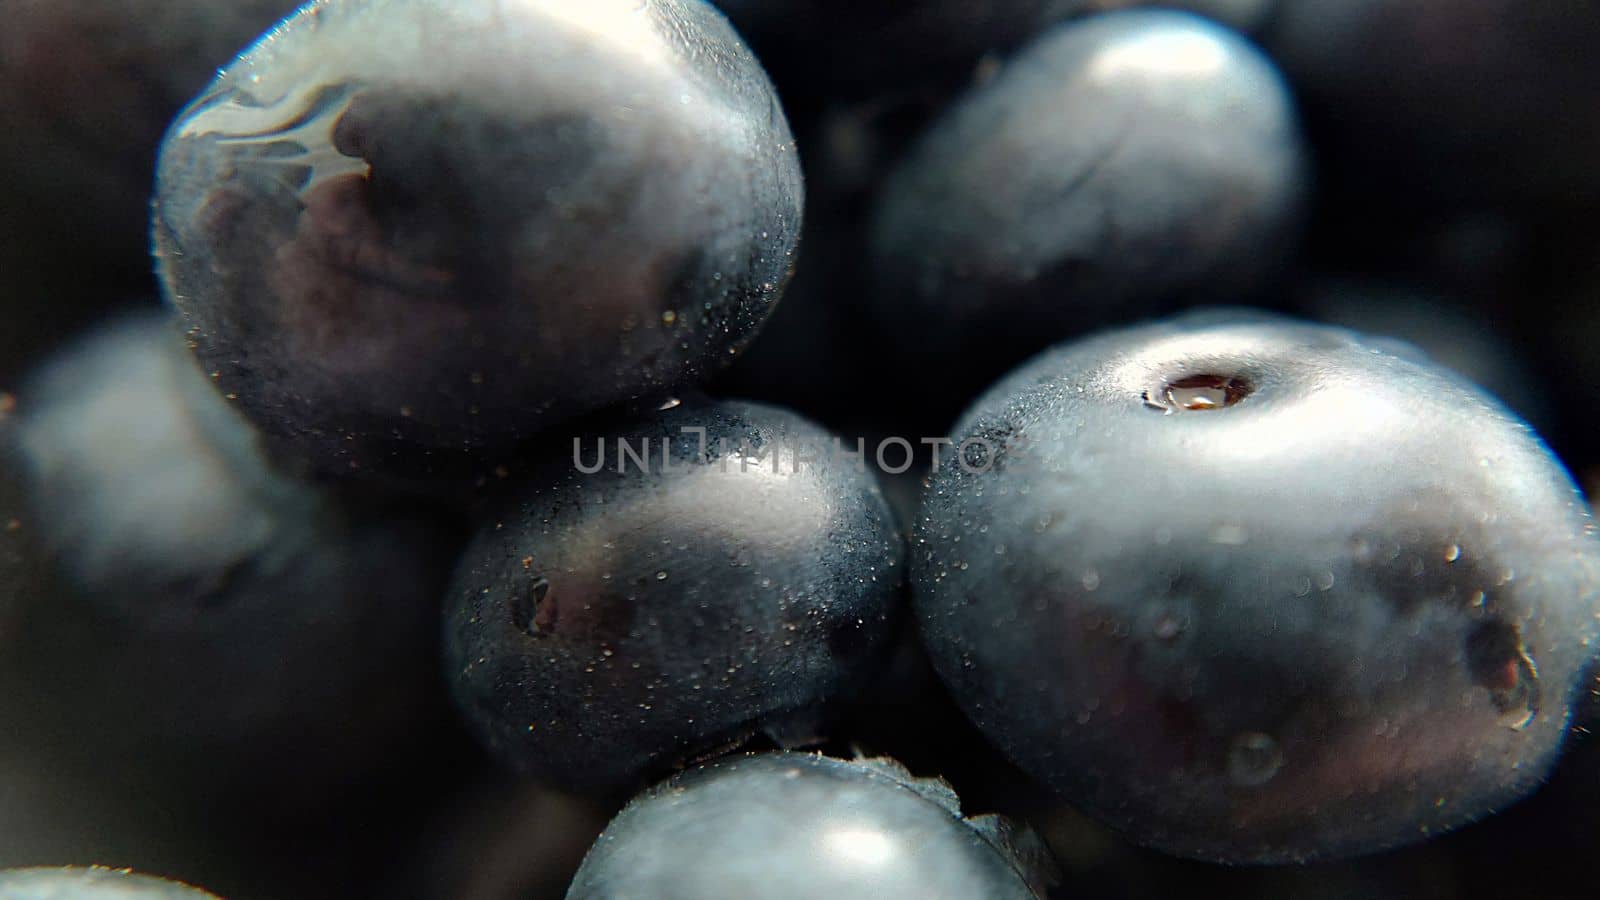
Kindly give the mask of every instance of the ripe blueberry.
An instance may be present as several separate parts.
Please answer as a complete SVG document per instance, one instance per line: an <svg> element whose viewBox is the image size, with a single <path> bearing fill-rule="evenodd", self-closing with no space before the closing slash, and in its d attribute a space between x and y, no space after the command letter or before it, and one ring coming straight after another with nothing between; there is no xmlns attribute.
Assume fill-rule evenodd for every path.
<svg viewBox="0 0 1600 900"><path fill-rule="evenodd" d="M690 402L619 428L602 439L583 438L578 460L563 446L481 530L458 569L448 602L445 658L459 704L477 732L497 755L523 772L563 786L597 790L632 787L641 775L737 744L763 730L780 740L813 736L823 713L869 676L887 650L898 599L903 550L886 503L866 470L837 455L825 432L792 414L751 404ZM632 461L627 451L648 453L648 472ZM591 475L576 469L599 459L606 466Z"/></svg>
<svg viewBox="0 0 1600 900"><path fill-rule="evenodd" d="M701 0L529 0L320 0L283 23L224 72L174 123L164 143L157 181L153 234L167 298L182 313L199 358L246 415L278 442L333 473L374 470L401 475L433 475L451 454L496 453L549 423L706 377L727 362L765 320L787 279L800 226L802 185L790 131L764 72L722 16Z"/></svg>
<svg viewBox="0 0 1600 900"><path fill-rule="evenodd" d="M614 819L587 856L567 896L569 900L644 896L685 900L708 897L829 898L987 898L1017 900L1042 898L1054 873L1046 853L1030 832L1018 831L996 815L964 820L957 797L944 782L916 779L891 760L846 761L796 752L730 758L686 773L641 795Z"/></svg>
<svg viewBox="0 0 1600 900"><path fill-rule="evenodd" d="M884 185L871 237L879 318L906 343L944 362L957 353L963 370L1003 369L1051 342L1102 322L1136 319L1179 301L1237 296L1259 286L1294 236L1307 167L1287 86L1261 53L1230 30L1185 13L1134 10L1059 25L1040 36L936 123Z"/></svg>
<svg viewBox="0 0 1600 900"><path fill-rule="evenodd" d="M1560 750L1579 676L1600 630L1600 552L1588 511L1565 472L1528 428L1486 395L1432 364L1392 355L1350 331L1269 318L1210 315L1117 331L1054 349L1020 369L981 399L957 428L957 440L971 440L969 465L946 464L930 481L911 557L916 606L933 661L963 708L1014 761L1072 802L1150 845L1182 855L1235 862L1270 862L1355 854L1411 842L1493 812L1534 789Z"/></svg>

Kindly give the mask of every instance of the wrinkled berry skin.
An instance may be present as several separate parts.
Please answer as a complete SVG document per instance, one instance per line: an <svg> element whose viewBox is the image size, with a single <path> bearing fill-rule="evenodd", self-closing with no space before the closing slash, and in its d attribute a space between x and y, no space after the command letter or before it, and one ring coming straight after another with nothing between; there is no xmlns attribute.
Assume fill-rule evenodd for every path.
<svg viewBox="0 0 1600 900"><path fill-rule="evenodd" d="M217 900L211 893L184 884L121 870L95 867L91 868L72 867L52 868L39 867L0 870L0 898L7 900Z"/></svg>
<svg viewBox="0 0 1600 900"><path fill-rule="evenodd" d="M769 81L724 18L701 0L532 0L511 4L474 0L326 0L308 6L248 51L175 121L164 143L157 181L153 238L168 300L182 313L202 364L255 424L326 471L431 475L443 453L491 454L553 422L706 377L732 358L772 311L791 268L801 219L802 185L792 138Z"/></svg>
<svg viewBox="0 0 1600 900"><path fill-rule="evenodd" d="M197 371L169 317L153 316L115 324L70 348L26 381L0 431L0 582L12 595L16 640L0 639L0 664L8 690L0 693L0 718L14 724L0 742L90 766L96 776L162 774L248 792L345 783L409 759L425 729L446 720L436 661L437 618L451 546L432 526L403 510L373 510L324 493L267 465L252 433Z"/></svg>
<svg viewBox="0 0 1600 900"><path fill-rule="evenodd" d="M983 438L968 448L968 466L946 464L930 481L911 557L916 609L935 665L965 710L1013 760L1072 802L1157 849L1208 860L1257 863L1347 856L1415 841L1490 813L1534 789L1560 749L1580 668L1590 659L1600 604L1600 556L1589 515L1569 478L1530 430L1479 391L1437 366L1391 355L1352 332L1280 319L1210 314L1111 333L1054 349L1020 369L981 399L957 428L957 439Z"/></svg>
<svg viewBox="0 0 1600 900"><path fill-rule="evenodd" d="M1248 295L1279 264L1296 231L1307 172L1296 117L1287 88L1267 59L1236 33L1190 14L1133 10L1067 23L1042 34L934 125L885 184L872 228L871 249L878 290L876 311L886 327L943 364L958 352L965 366L986 368L994 356L1003 370L1033 351L1102 323L1136 319L1180 302Z"/></svg>
<svg viewBox="0 0 1600 900"><path fill-rule="evenodd" d="M1045 896L1038 872L1049 872L1048 863L1029 844L1030 833L1013 831L999 818L962 819L957 796L942 782L917 780L888 760L847 761L797 753L776 753L727 759L684 773L638 797L614 819L587 856L567 895L567 900L634 897L688 900L710 897L762 897L778 900L894 898L1028 900Z"/></svg>
<svg viewBox="0 0 1600 900"><path fill-rule="evenodd" d="M598 456L595 436L582 439L582 464L606 463L595 475L578 471L569 439L478 534L458 568L447 604L446 665L460 707L488 748L522 772L561 786L596 791L633 787L641 776L739 742L759 732L810 738L821 714L871 674L888 648L897 603L903 550L890 511L868 472L835 454L832 438L794 414L752 404L690 402L614 430ZM619 451L618 438L636 450L649 440L649 473ZM671 439L671 471L662 469L662 440ZM685 428L705 428L705 455L697 437Z"/></svg>

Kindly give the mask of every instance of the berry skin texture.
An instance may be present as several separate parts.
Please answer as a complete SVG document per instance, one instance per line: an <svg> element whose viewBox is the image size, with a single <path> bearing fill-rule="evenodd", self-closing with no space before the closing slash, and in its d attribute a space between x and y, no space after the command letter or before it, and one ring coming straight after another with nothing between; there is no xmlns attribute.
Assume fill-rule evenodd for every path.
<svg viewBox="0 0 1600 900"><path fill-rule="evenodd" d="M218 900L215 896L203 890L175 882L121 870L97 867L69 867L57 868L39 867L0 870L0 900Z"/></svg>
<svg viewBox="0 0 1600 900"><path fill-rule="evenodd" d="M981 398L956 429L956 441L973 439L965 469L948 459L928 485L910 562L916 609L934 665L966 712L1009 757L1065 799L1145 844L1182 856L1240 864L1346 857L1413 842L1494 812L1531 791L1549 771L1563 739L1581 670L1591 658L1600 604L1600 552L1587 509L1567 475L1533 433L1479 390L1425 361L1391 355L1353 332L1263 316L1197 314L1062 345L1027 364Z"/></svg>
<svg viewBox="0 0 1600 900"><path fill-rule="evenodd" d="M799 753L777 753L726 759L683 774L641 795L616 817L591 850L567 895L567 900L642 898L685 900L710 897L762 897L774 900L851 900L991 898L995 900L1042 899L1054 868L1030 832L1017 832L997 816L962 819L958 799L944 782L917 780L891 760L846 761Z"/></svg>
<svg viewBox="0 0 1600 900"><path fill-rule="evenodd" d="M1231 30L1186 13L1141 10L1106 14L1050 28L1010 59L993 79L972 91L930 129L885 183L872 227L871 248L881 321L942 364L958 352L968 367L1005 369L1052 342L1106 322L1131 321L1180 302L1240 296L1260 287L1296 234L1306 177L1305 155L1289 90L1264 55Z"/></svg>
<svg viewBox="0 0 1600 900"><path fill-rule="evenodd" d="M458 568L447 603L445 666L468 722L494 754L521 772L564 788L597 792L638 787L639 779L765 732L779 741L814 737L829 708L867 680L888 650L900 598L903 547L886 502L866 470L835 454L827 434L791 413L751 404L690 401L624 426L606 437L603 457L593 436L581 439L581 464L606 463L602 471L585 475L576 468L571 442L557 450L478 534ZM618 449L618 439L637 452L649 441L648 474ZM662 441L671 439L671 471L662 469ZM705 455L698 438L689 428L705 428Z"/></svg>
<svg viewBox="0 0 1600 900"><path fill-rule="evenodd" d="M284 453L296 452L327 472L432 476L453 455L494 455L550 423L706 378L732 359L772 310L791 270L801 222L802 182L792 137L769 80L723 17L701 0L527 0L325 0L309 5L250 49L177 119L164 142L156 188L153 238L164 292L184 318L202 364Z"/></svg>

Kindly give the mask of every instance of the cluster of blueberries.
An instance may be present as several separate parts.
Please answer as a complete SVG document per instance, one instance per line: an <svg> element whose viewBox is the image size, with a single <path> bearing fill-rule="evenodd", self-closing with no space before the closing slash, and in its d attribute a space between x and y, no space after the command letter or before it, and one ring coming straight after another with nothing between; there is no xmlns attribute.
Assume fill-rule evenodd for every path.
<svg viewBox="0 0 1600 900"><path fill-rule="evenodd" d="M1569 429L1484 317L1507 282L1573 298L1600 279L1582 260L1600 236L1572 232L1600 202L1600 110L1570 106L1600 84L1600 13L1578 4L1472 0L942 0L866 5L828 0L319 0L293 11L290 0L19 0L0 43L0 292L0 759L0 899L211 897L166 875L241 897L1005 898L1166 896L1165 857L1205 871L1311 873L1334 896L1373 896L1373 882L1310 867L1418 845L1513 806L1568 764L1590 709L1600 642L1600 539L1575 481L1525 419ZM1339 270L1420 271L1474 299L1450 308ZM1527 345L1580 346L1588 318L1544 302ZM118 308L147 272L150 251L163 310ZM1305 883L1256 876L1232 895L1292 896ZM1588 354L1550 349L1550 371L1582 376ZM207 85L207 70L267 28Z"/></svg>

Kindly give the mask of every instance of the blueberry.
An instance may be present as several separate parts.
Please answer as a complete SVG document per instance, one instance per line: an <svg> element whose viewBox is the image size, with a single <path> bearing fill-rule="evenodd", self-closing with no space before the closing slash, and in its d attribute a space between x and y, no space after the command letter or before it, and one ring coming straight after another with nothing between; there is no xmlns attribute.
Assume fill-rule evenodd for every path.
<svg viewBox="0 0 1600 900"><path fill-rule="evenodd" d="M1243 296L1262 285L1294 240L1307 169L1288 90L1268 61L1238 34L1191 15L1163 10L1108 14L1056 27L1039 37L936 123L884 185L871 239L879 316L888 330L943 370L969 369L990 376L1051 342L1101 323L1136 319L1177 302Z"/></svg>
<svg viewBox="0 0 1600 900"><path fill-rule="evenodd" d="M407 510L379 508L326 494L266 464L252 432L208 385L165 316L116 324L71 348L26 382L0 432L0 577L18 611L16 641L0 639L8 689L0 694L0 717L13 724L3 741L84 764L103 778L121 778L120 766L255 794L349 783L404 762L425 743L420 733L446 719L436 660L438 602L446 580L447 536Z"/></svg>
<svg viewBox="0 0 1600 900"><path fill-rule="evenodd" d="M7 900L208 900L216 900L215 896L201 889L171 881L121 870L97 867L71 867L55 868L39 867L0 870L0 898Z"/></svg>
<svg viewBox="0 0 1600 900"><path fill-rule="evenodd" d="M964 709L1012 759L1059 794L1145 843L1180 855L1232 862L1271 862L1352 855L1415 841L1497 810L1532 790L1549 769L1562 742L1579 675L1600 629L1600 550L1587 509L1561 466L1522 423L1468 383L1420 359L1395 356L1351 331L1261 316L1198 315L1098 336L1049 351L988 392L955 430L966 451L954 450L930 481L911 557L915 604L934 663Z"/></svg>
<svg viewBox="0 0 1600 900"><path fill-rule="evenodd" d="M637 797L609 826L583 862L567 899L651 897L667 900L713 897L819 898L1042 898L1053 875L1052 864L1030 832L1016 830L997 816L962 819L958 797L942 782L915 779L891 760L846 761L792 752L731 758L686 773Z"/></svg>
<svg viewBox="0 0 1600 900"><path fill-rule="evenodd" d="M560 447L483 527L458 568L448 601L445 656L459 706L488 747L519 771L565 787L596 791L633 787L640 777L764 733L783 741L813 737L826 713L871 673L888 647L899 592L902 547L886 503L867 471L839 454L824 432L793 414L752 404L691 402ZM649 458L646 471L631 453Z"/></svg>
<svg viewBox="0 0 1600 900"><path fill-rule="evenodd" d="M323 0L288 20L226 70L174 123L162 148L154 218L156 253L166 295L184 317L200 360L257 426L328 471L374 470L430 475L446 453L493 454L549 423L706 377L732 358L771 312L790 270L801 219L802 185L790 131L764 72L723 18L701 0L494 3L486 0Z"/></svg>

